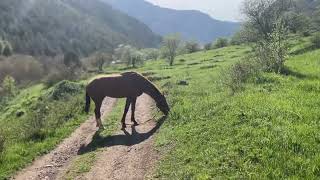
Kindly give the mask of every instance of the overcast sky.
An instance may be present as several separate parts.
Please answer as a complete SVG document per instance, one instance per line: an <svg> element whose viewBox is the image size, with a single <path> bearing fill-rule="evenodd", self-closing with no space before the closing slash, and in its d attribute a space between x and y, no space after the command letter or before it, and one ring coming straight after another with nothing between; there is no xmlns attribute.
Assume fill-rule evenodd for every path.
<svg viewBox="0 0 320 180"><path fill-rule="evenodd" d="M202 11L210 15L216 19L222 20L237 21L241 21L240 14L240 7L243 1L244 0L146 0L154 4L164 7L176 9L183 9L190 10L188 9L198 10Z"/></svg>

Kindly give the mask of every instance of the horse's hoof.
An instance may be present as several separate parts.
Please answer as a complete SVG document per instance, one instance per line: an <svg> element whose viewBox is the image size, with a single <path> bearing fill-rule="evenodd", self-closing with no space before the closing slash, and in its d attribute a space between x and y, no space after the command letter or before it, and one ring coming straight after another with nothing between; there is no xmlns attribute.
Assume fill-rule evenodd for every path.
<svg viewBox="0 0 320 180"><path fill-rule="evenodd" d="M137 126L140 125L136 122L134 122L133 126Z"/></svg>

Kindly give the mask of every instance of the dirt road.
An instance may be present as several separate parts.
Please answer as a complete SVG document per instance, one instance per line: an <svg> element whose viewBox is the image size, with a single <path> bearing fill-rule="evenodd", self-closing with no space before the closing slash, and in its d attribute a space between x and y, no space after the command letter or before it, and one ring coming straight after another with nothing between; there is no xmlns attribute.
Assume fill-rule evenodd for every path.
<svg viewBox="0 0 320 180"><path fill-rule="evenodd" d="M140 125L136 127L127 127L126 132L120 131L113 136L105 139L103 144L99 144L103 150L98 154L96 162L89 173L83 175L76 179L101 180L107 179L118 180L136 180L145 179L145 177L151 173L155 164L159 158L159 154L154 147L154 135L160 127L164 121L164 117L156 122L152 118L152 109L151 109L153 102L148 95L143 95L138 98L137 105L136 118ZM130 114L129 112L126 121L128 125L130 122Z"/></svg>
<svg viewBox="0 0 320 180"><path fill-rule="evenodd" d="M85 145L86 143L90 143L93 136L97 130L96 123L93 116L84 123L74 132L73 132L71 136L66 139L55 149L50 153L41 157L36 160L28 167L19 172L16 176L11 179L24 180L53 179L56 179L57 174L65 168L68 164L77 154L81 146ZM104 115L111 111L116 101L116 99L106 98L103 104L102 111Z"/></svg>
<svg viewBox="0 0 320 180"><path fill-rule="evenodd" d="M78 128L75 132L53 151L49 154L37 160L29 167L20 172L14 179L62 179L68 166L77 155L87 153L98 149L96 161L91 169L91 171L76 178L77 179L100 180L114 180L136 180L145 179L152 171L155 164L159 159L160 155L154 148L154 135L166 119L162 118L156 122L152 117L152 107L153 101L148 95L143 95L137 99L136 114L136 118L140 126L133 127L127 125L126 131L119 131L112 136L104 138L95 135L96 130L94 118L90 119ZM107 99L104 104L103 108L105 112L109 112L117 100L111 99ZM129 112L126 120L127 124L131 124L130 119L131 112ZM120 124L120 116L119 118L119 126Z"/></svg>

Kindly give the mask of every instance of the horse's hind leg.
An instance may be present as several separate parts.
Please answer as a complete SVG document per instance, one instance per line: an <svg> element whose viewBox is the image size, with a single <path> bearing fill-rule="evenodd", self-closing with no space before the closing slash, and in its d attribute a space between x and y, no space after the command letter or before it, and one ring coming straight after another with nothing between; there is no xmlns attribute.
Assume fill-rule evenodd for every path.
<svg viewBox="0 0 320 180"><path fill-rule="evenodd" d="M126 128L125 119L130 106L131 100L130 98L127 98L125 107L123 116L121 121L122 123L122 129L125 129Z"/></svg>
<svg viewBox="0 0 320 180"><path fill-rule="evenodd" d="M131 120L134 124L134 126L137 126L138 124L136 120L135 119L135 113L136 103L137 97L136 97L132 99L131 104Z"/></svg>
<svg viewBox="0 0 320 180"><path fill-rule="evenodd" d="M97 124L95 125L101 129L104 129L101 119L101 108L102 102L98 101L95 101L95 111L96 122Z"/></svg>

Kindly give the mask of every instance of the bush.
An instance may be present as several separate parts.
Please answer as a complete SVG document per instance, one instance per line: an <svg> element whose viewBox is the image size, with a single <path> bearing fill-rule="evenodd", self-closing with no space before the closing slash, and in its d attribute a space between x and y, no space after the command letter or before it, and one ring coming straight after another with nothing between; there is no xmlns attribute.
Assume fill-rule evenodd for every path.
<svg viewBox="0 0 320 180"><path fill-rule="evenodd" d="M210 50L212 47L212 43L208 43L204 45L204 49L206 50Z"/></svg>
<svg viewBox="0 0 320 180"><path fill-rule="evenodd" d="M14 78L10 76L6 76L3 81L2 86L2 92L4 95L9 97L14 96L16 91L15 80Z"/></svg>
<svg viewBox="0 0 320 180"><path fill-rule="evenodd" d="M289 44L287 38L287 29L283 26L282 22L278 22L280 23L277 23L272 33L270 34L268 39L264 39L257 42L256 49L255 49L257 61L258 61L262 69L263 70L269 72L282 73L282 72L284 68L284 64L288 54L288 50Z"/></svg>
<svg viewBox="0 0 320 180"><path fill-rule="evenodd" d="M82 91L83 89L83 88L80 84L72 82L65 80L64 80L54 86L50 92L48 94L49 99L58 100L63 99L69 96L69 95L73 95L78 93Z"/></svg>
<svg viewBox="0 0 320 180"><path fill-rule="evenodd" d="M228 46L228 39L224 38L218 38L213 45L213 48L217 49L218 48L222 48Z"/></svg>
<svg viewBox="0 0 320 180"><path fill-rule="evenodd" d="M320 48L320 33L319 32L314 35L313 36L311 40L311 41L316 48Z"/></svg>
<svg viewBox="0 0 320 180"><path fill-rule="evenodd" d="M196 52L200 50L200 47L198 43L194 41L190 41L186 42L186 43L184 47L187 53L192 53Z"/></svg>
<svg viewBox="0 0 320 180"><path fill-rule="evenodd" d="M250 59L249 61L245 61L243 60L236 63L224 71L221 75L221 79L223 84L227 87L234 93L239 90L243 89L243 84L250 80L258 75L259 71L258 65L254 61Z"/></svg>
<svg viewBox="0 0 320 180"><path fill-rule="evenodd" d="M74 90L69 90L62 88L58 88L63 85L58 86L55 90L56 93L60 92L63 96L58 96L60 100L55 100L52 96L48 96L48 94L44 94L38 101L37 103L33 104L27 112L25 116L22 116L21 121L23 122L24 126L22 130L23 140L28 141L30 140L35 141L43 141L50 136L55 133L56 128L61 127L65 123L71 120L76 120L73 118L82 114L83 108L83 98L84 94L80 91L82 93L75 93ZM75 83L67 82L67 86L71 86L69 83L73 84ZM68 98L63 98L70 95L73 94ZM61 84L64 84L63 81Z"/></svg>
<svg viewBox="0 0 320 180"><path fill-rule="evenodd" d="M6 43L2 51L2 55L6 56L7 57L12 55L13 54L13 50L10 44L8 43Z"/></svg>

